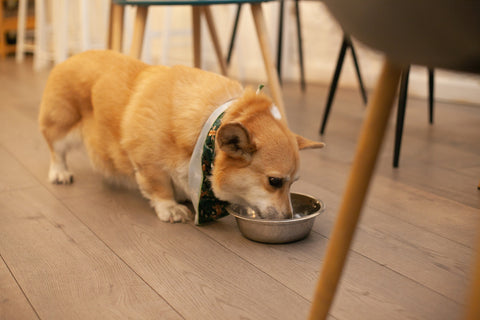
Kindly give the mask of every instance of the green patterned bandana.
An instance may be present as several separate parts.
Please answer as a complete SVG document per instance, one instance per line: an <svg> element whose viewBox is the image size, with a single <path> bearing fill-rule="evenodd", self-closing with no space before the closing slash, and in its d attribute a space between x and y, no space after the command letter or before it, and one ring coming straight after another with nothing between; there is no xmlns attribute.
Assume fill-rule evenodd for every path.
<svg viewBox="0 0 480 320"><path fill-rule="evenodd" d="M230 106L233 101L229 101L215 110L206 122L200 134L190 161L189 170L189 185L192 203L195 209L195 223L198 225L215 220L228 215L226 207L229 203L216 198L211 187L210 177L212 173L215 156L215 140L217 131L221 124L221 120L226 109Z"/></svg>

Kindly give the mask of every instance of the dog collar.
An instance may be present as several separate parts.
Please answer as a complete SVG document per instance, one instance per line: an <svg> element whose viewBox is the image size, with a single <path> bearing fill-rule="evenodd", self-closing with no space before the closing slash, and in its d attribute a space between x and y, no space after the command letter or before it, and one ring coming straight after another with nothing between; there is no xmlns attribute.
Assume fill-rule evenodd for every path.
<svg viewBox="0 0 480 320"><path fill-rule="evenodd" d="M219 107L212 113L205 123L196 142L189 166L188 182L190 191L191 200L195 210L195 224L199 225L208 222L213 221L229 214L226 209L228 202L220 200L215 197L211 186L210 177L212 173L215 154L215 143L216 133L221 124L221 120L226 109L232 104L234 100L230 100Z"/></svg>

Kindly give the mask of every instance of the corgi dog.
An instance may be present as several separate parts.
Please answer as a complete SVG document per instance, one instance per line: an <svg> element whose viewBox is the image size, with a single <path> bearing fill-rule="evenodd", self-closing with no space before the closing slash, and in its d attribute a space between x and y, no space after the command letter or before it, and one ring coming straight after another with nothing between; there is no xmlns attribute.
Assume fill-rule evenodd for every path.
<svg viewBox="0 0 480 320"><path fill-rule="evenodd" d="M214 157L207 180L215 197L224 202L253 207L268 218L289 218L293 216L289 191L292 183L298 178L299 150L307 148L322 148L324 143L312 141L291 132L288 128L284 111L277 108L269 97L250 88L244 89L238 82L214 73L184 66L152 66L125 55L111 51L88 51L69 58L52 69L46 84L39 112L39 125L50 151L49 181L56 184L72 184L74 175L69 171L66 160L67 152L83 142L94 168L111 180L126 180L136 184L162 221L177 222L191 220L194 215L184 202L192 199L189 183L191 172L191 160L199 136L211 114L221 106L229 102L217 130L214 134ZM212 135L207 127L207 136Z"/></svg>

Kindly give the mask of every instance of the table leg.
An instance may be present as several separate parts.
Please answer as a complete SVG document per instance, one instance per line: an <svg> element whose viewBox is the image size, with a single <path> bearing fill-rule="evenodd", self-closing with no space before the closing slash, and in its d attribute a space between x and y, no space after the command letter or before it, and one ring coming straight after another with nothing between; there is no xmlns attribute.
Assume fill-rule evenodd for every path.
<svg viewBox="0 0 480 320"><path fill-rule="evenodd" d="M317 285L310 313L310 319L326 319L334 297L354 234L366 196L370 182L395 98L401 71L401 67L392 64L387 61L384 65L373 96L369 104L367 117L364 122L361 130L361 134L347 184L337 218L329 243Z"/></svg>
<svg viewBox="0 0 480 320"><path fill-rule="evenodd" d="M283 115L286 120L284 104L278 74L273 61L272 57L272 53L269 45L265 20L262 8L260 3L252 3L251 8L256 30L258 39L264 62L267 74L269 84L273 99L275 103L279 108Z"/></svg>
<svg viewBox="0 0 480 320"><path fill-rule="evenodd" d="M110 18L111 18L110 24L109 39L109 48L113 50L121 52L122 51L123 43L124 16L124 6L112 4L111 3L111 8Z"/></svg>
<svg viewBox="0 0 480 320"><path fill-rule="evenodd" d="M133 33L132 42L130 50L130 56L140 59L141 57L142 50L145 30L147 17L148 13L148 6L137 6Z"/></svg>
<svg viewBox="0 0 480 320"><path fill-rule="evenodd" d="M222 75L227 76L227 68L225 58L224 58L222 53L221 48L213 19L210 8L209 6L203 6L203 10L212 41L214 48L219 64Z"/></svg>

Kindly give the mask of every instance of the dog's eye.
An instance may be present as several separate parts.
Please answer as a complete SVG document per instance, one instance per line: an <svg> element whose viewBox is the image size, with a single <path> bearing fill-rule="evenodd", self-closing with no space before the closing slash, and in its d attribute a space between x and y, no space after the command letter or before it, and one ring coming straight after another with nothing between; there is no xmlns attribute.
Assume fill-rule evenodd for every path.
<svg viewBox="0 0 480 320"><path fill-rule="evenodd" d="M269 177L268 179L271 186L275 188L282 188L284 181L284 179L283 178L273 177Z"/></svg>

